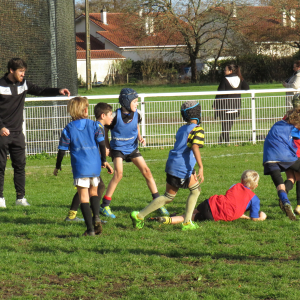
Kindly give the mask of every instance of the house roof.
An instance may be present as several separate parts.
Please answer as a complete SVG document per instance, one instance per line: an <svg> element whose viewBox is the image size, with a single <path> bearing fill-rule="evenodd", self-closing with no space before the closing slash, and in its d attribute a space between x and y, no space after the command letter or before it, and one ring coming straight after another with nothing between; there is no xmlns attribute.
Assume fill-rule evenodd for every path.
<svg viewBox="0 0 300 300"><path fill-rule="evenodd" d="M76 33L76 50L86 50L86 36L84 32L78 32L80 33ZM96 38L94 36L90 35L90 44L91 50L96 50L105 49L105 44L100 41Z"/></svg>
<svg viewBox="0 0 300 300"><path fill-rule="evenodd" d="M90 13L90 21L99 26L99 30L97 33L118 47L132 47L151 46L155 47L160 46L168 47L166 46L185 45L182 35L178 32L172 32L172 27L167 25L165 19L165 26L161 26L154 25L154 30L152 34L146 34L145 18L141 18L136 14L112 13L107 13L107 25L104 24L101 19L101 13Z"/></svg>
<svg viewBox="0 0 300 300"><path fill-rule="evenodd" d="M91 50L91 59L126 59L124 56L112 50ZM86 51L84 50L78 50L76 51L77 59L86 59Z"/></svg>
<svg viewBox="0 0 300 300"><path fill-rule="evenodd" d="M283 14L277 10L274 6L242 6L236 8L236 18L232 17L233 22L234 20L236 30L244 36L250 40L257 42L285 42L295 40L297 34L296 33L295 28L291 28L291 23L288 14L286 17L286 26L283 26ZM226 13L226 8L222 7L217 8L217 10L222 13Z"/></svg>

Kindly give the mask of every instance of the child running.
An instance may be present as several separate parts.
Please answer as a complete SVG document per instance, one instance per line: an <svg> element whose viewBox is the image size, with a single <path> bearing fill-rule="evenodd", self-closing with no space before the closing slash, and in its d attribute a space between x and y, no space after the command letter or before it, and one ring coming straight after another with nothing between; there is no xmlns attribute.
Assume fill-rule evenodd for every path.
<svg viewBox="0 0 300 300"><path fill-rule="evenodd" d="M193 213L192 220L197 221L203 221L208 220L217 221L221 220L226 221L232 221L240 218L243 219L249 219L255 221L264 221L267 217L265 213L260 210L260 201L253 191L258 185L259 175L256 171L250 170L243 171L241 178L241 182L234 185L227 191L225 195L214 195L199 204L197 208ZM164 224L178 224L184 222L184 216L175 216L173 217L157 217L149 218L149 221L157 221ZM250 217L244 214L246 211L250 211Z"/></svg>
<svg viewBox="0 0 300 300"><path fill-rule="evenodd" d="M138 94L132 88L123 88L120 93L119 98L119 102L122 107L116 110L113 120L110 126L105 126L106 131L105 135L106 141L106 146L109 150L114 164L114 175L109 184L105 195L103 198L100 208L100 213L105 216L113 218L117 218L110 209L110 205L112 198L114 192L123 175L123 159L127 162L133 162L138 168L146 180L149 189L152 194L153 199L160 197L153 177L144 159L138 149L138 141L142 143L145 147L145 141L140 134L139 125L141 118L137 110L138 102ZM168 211L163 207L160 207L159 212L163 215L169 215ZM108 130L111 130L111 139L110 144L108 138Z"/></svg>
<svg viewBox="0 0 300 300"><path fill-rule="evenodd" d="M176 135L176 141L174 145L174 149L170 151L165 170L167 174L165 194L153 200L149 205L139 212L137 211L133 211L130 216L132 220L134 228L142 229L144 225L144 218L149 214L159 208L171 202L175 197L179 188L188 189L189 187L190 193L187 199L185 216L182 225L182 231L198 229L200 227L191 221L192 216L198 197L200 194L200 188L198 178L200 179L200 183L204 182L203 167L201 156L199 149L203 147L204 143L204 129L199 125L201 121L201 105L196 101L187 101L181 105L181 115L186 124L179 128ZM197 161L199 168L198 174L195 173L194 167Z"/></svg>
<svg viewBox="0 0 300 300"><path fill-rule="evenodd" d="M288 195L288 193L293 187L296 175L294 171L290 170L286 170L287 180L284 181L286 192ZM300 131L296 128L292 129L292 134L294 142L297 148L297 150L296 154L299 160L300 156ZM296 189L297 205L295 209L294 208L294 212L296 215L300 215L300 181L296 181ZM299 111L300 111L300 94L295 94L292 100L292 104L293 108ZM286 116L283 119L285 120Z"/></svg>
<svg viewBox="0 0 300 300"><path fill-rule="evenodd" d="M297 156L297 148L293 139L293 132L297 132L300 127L300 111L293 109L287 112L285 120L281 120L275 123L270 130L265 140L264 145L263 155L264 175L270 175L275 186L279 197L279 204L281 208L291 220L296 220L296 217L294 213L290 202L287 195L285 185L281 173L288 170L300 173L300 161Z"/></svg>
<svg viewBox="0 0 300 300"><path fill-rule="evenodd" d="M104 125L106 124L110 125L112 121L112 108L110 104L99 102L94 108L94 113L96 121L99 127L102 132L103 136L105 136L105 132ZM85 220L77 217L77 212L80 205L80 201L79 196L77 191L73 198L72 203L68 215L65 219L65 221L76 222L81 221ZM105 152L107 157L109 151L106 151L105 140L104 140L99 143L99 148L101 148L100 155L102 154L101 161L103 168L106 161L106 157L104 156ZM105 185L100 175L100 181L98 185L97 196L100 204L100 202L103 194L105 190ZM113 169L110 165L106 165L108 169L108 173L113 174ZM60 164L55 167L60 170ZM101 220L102 224L106 221Z"/></svg>
<svg viewBox="0 0 300 300"><path fill-rule="evenodd" d="M66 150L70 150L72 170L74 180L74 184L77 188L78 193L81 205L81 209L87 228L83 235L95 236L95 234L100 234L102 231L101 221L99 217L99 200L97 196L97 191L101 169L101 162L98 148L98 144L104 141L104 135L97 123L88 119L88 100L84 97L74 97L68 103L68 110L73 120L63 129L61 136L58 149L57 163L53 173L56 177L61 166L61 162ZM109 164L104 161L103 166L109 169ZM100 146L101 157L106 157L104 155ZM109 118L107 118L107 124L109 124ZM92 204L90 209L89 202ZM106 120L103 124L106 125Z"/></svg>

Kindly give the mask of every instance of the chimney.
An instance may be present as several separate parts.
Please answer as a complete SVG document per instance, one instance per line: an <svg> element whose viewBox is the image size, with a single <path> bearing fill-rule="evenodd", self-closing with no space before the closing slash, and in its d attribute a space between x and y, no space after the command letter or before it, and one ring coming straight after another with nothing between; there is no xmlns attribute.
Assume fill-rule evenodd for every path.
<svg viewBox="0 0 300 300"><path fill-rule="evenodd" d="M154 21L152 17L147 16L145 22L145 26L146 34L149 35L153 33L154 31Z"/></svg>
<svg viewBox="0 0 300 300"><path fill-rule="evenodd" d="M143 11L142 7L139 11L139 17L142 17L143 15Z"/></svg>
<svg viewBox="0 0 300 300"><path fill-rule="evenodd" d="M291 24L291 28L295 28L296 24L296 11L295 9L291 9L290 12L290 18Z"/></svg>
<svg viewBox="0 0 300 300"><path fill-rule="evenodd" d="M106 9L104 6L103 9L101 11L101 20L104 25L107 25L107 14Z"/></svg>
<svg viewBox="0 0 300 300"><path fill-rule="evenodd" d="M232 17L235 18L237 17L237 13L235 0L232 4Z"/></svg>
<svg viewBox="0 0 300 300"><path fill-rule="evenodd" d="M286 15L286 11L284 9L282 12L282 16L283 26L286 27L287 25Z"/></svg>

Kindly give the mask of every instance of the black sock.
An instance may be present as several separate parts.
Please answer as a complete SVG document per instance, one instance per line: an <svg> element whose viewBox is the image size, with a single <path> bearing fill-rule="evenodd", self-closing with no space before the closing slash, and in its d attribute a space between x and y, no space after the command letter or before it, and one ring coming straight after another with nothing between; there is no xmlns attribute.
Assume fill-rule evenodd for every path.
<svg viewBox="0 0 300 300"><path fill-rule="evenodd" d="M78 192L74 195L72 202L70 209L70 210L77 211L79 207L80 203L80 201L79 197Z"/></svg>
<svg viewBox="0 0 300 300"><path fill-rule="evenodd" d="M94 231L94 229L92 219L92 215L91 210L89 204L90 203L81 203L81 210L87 227L87 231L90 232Z"/></svg>
<svg viewBox="0 0 300 300"><path fill-rule="evenodd" d="M296 182L296 186L297 200L297 205L300 205L300 182L298 181Z"/></svg>
<svg viewBox="0 0 300 300"><path fill-rule="evenodd" d="M108 197L105 195L102 200L101 208L102 207L103 208L110 205L111 199L111 197Z"/></svg>
<svg viewBox="0 0 300 300"><path fill-rule="evenodd" d="M155 192L157 193L153 193L152 196L153 200L159 197L160 196L159 192Z"/></svg>
<svg viewBox="0 0 300 300"><path fill-rule="evenodd" d="M285 186L286 192L288 195L288 193L291 189L292 191L293 185L292 181L288 180L285 180L284 184Z"/></svg>
<svg viewBox="0 0 300 300"><path fill-rule="evenodd" d="M96 217L94 216L99 216L100 202L100 200L101 198L97 196L93 196L91 197L90 198L90 206L92 210L93 214L94 219Z"/></svg>

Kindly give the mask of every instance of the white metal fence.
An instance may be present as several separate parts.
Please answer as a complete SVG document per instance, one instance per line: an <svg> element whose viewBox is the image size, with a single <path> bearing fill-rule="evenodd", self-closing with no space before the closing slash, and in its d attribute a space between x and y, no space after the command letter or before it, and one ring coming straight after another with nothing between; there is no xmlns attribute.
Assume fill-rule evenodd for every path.
<svg viewBox="0 0 300 300"><path fill-rule="evenodd" d="M180 111L181 104L188 100L197 100L201 104L202 110L202 126L205 131L205 145L211 145L218 144L220 135L222 131L221 126L221 121L215 118L212 106L216 94L242 94L242 103L239 117L233 121L233 126L230 132L230 143L237 144L248 142L255 143L258 141L263 141L269 130L274 123L282 118L286 112L291 106L291 97L287 98L283 92L296 92L296 90L290 89L278 89L274 90L258 90L221 92L175 93L145 94L139 94L140 100L139 109L141 113L142 121L140 126L142 135L145 139L147 143L147 147L157 147L174 146L175 135L179 127L184 123L181 116ZM27 153L29 155L45 152L51 154L57 153L57 148L61 132L66 125L70 121L65 102L69 98L63 97L56 97L54 98L27 98L24 113L23 131L26 137ZM103 101L111 104L114 110L120 106L117 102L113 103L111 99L118 99L118 95L104 96L88 96L87 98L94 101L95 103ZM89 111L90 118L94 120L93 111L95 104L90 104ZM48 106L49 100L52 100Z"/></svg>

